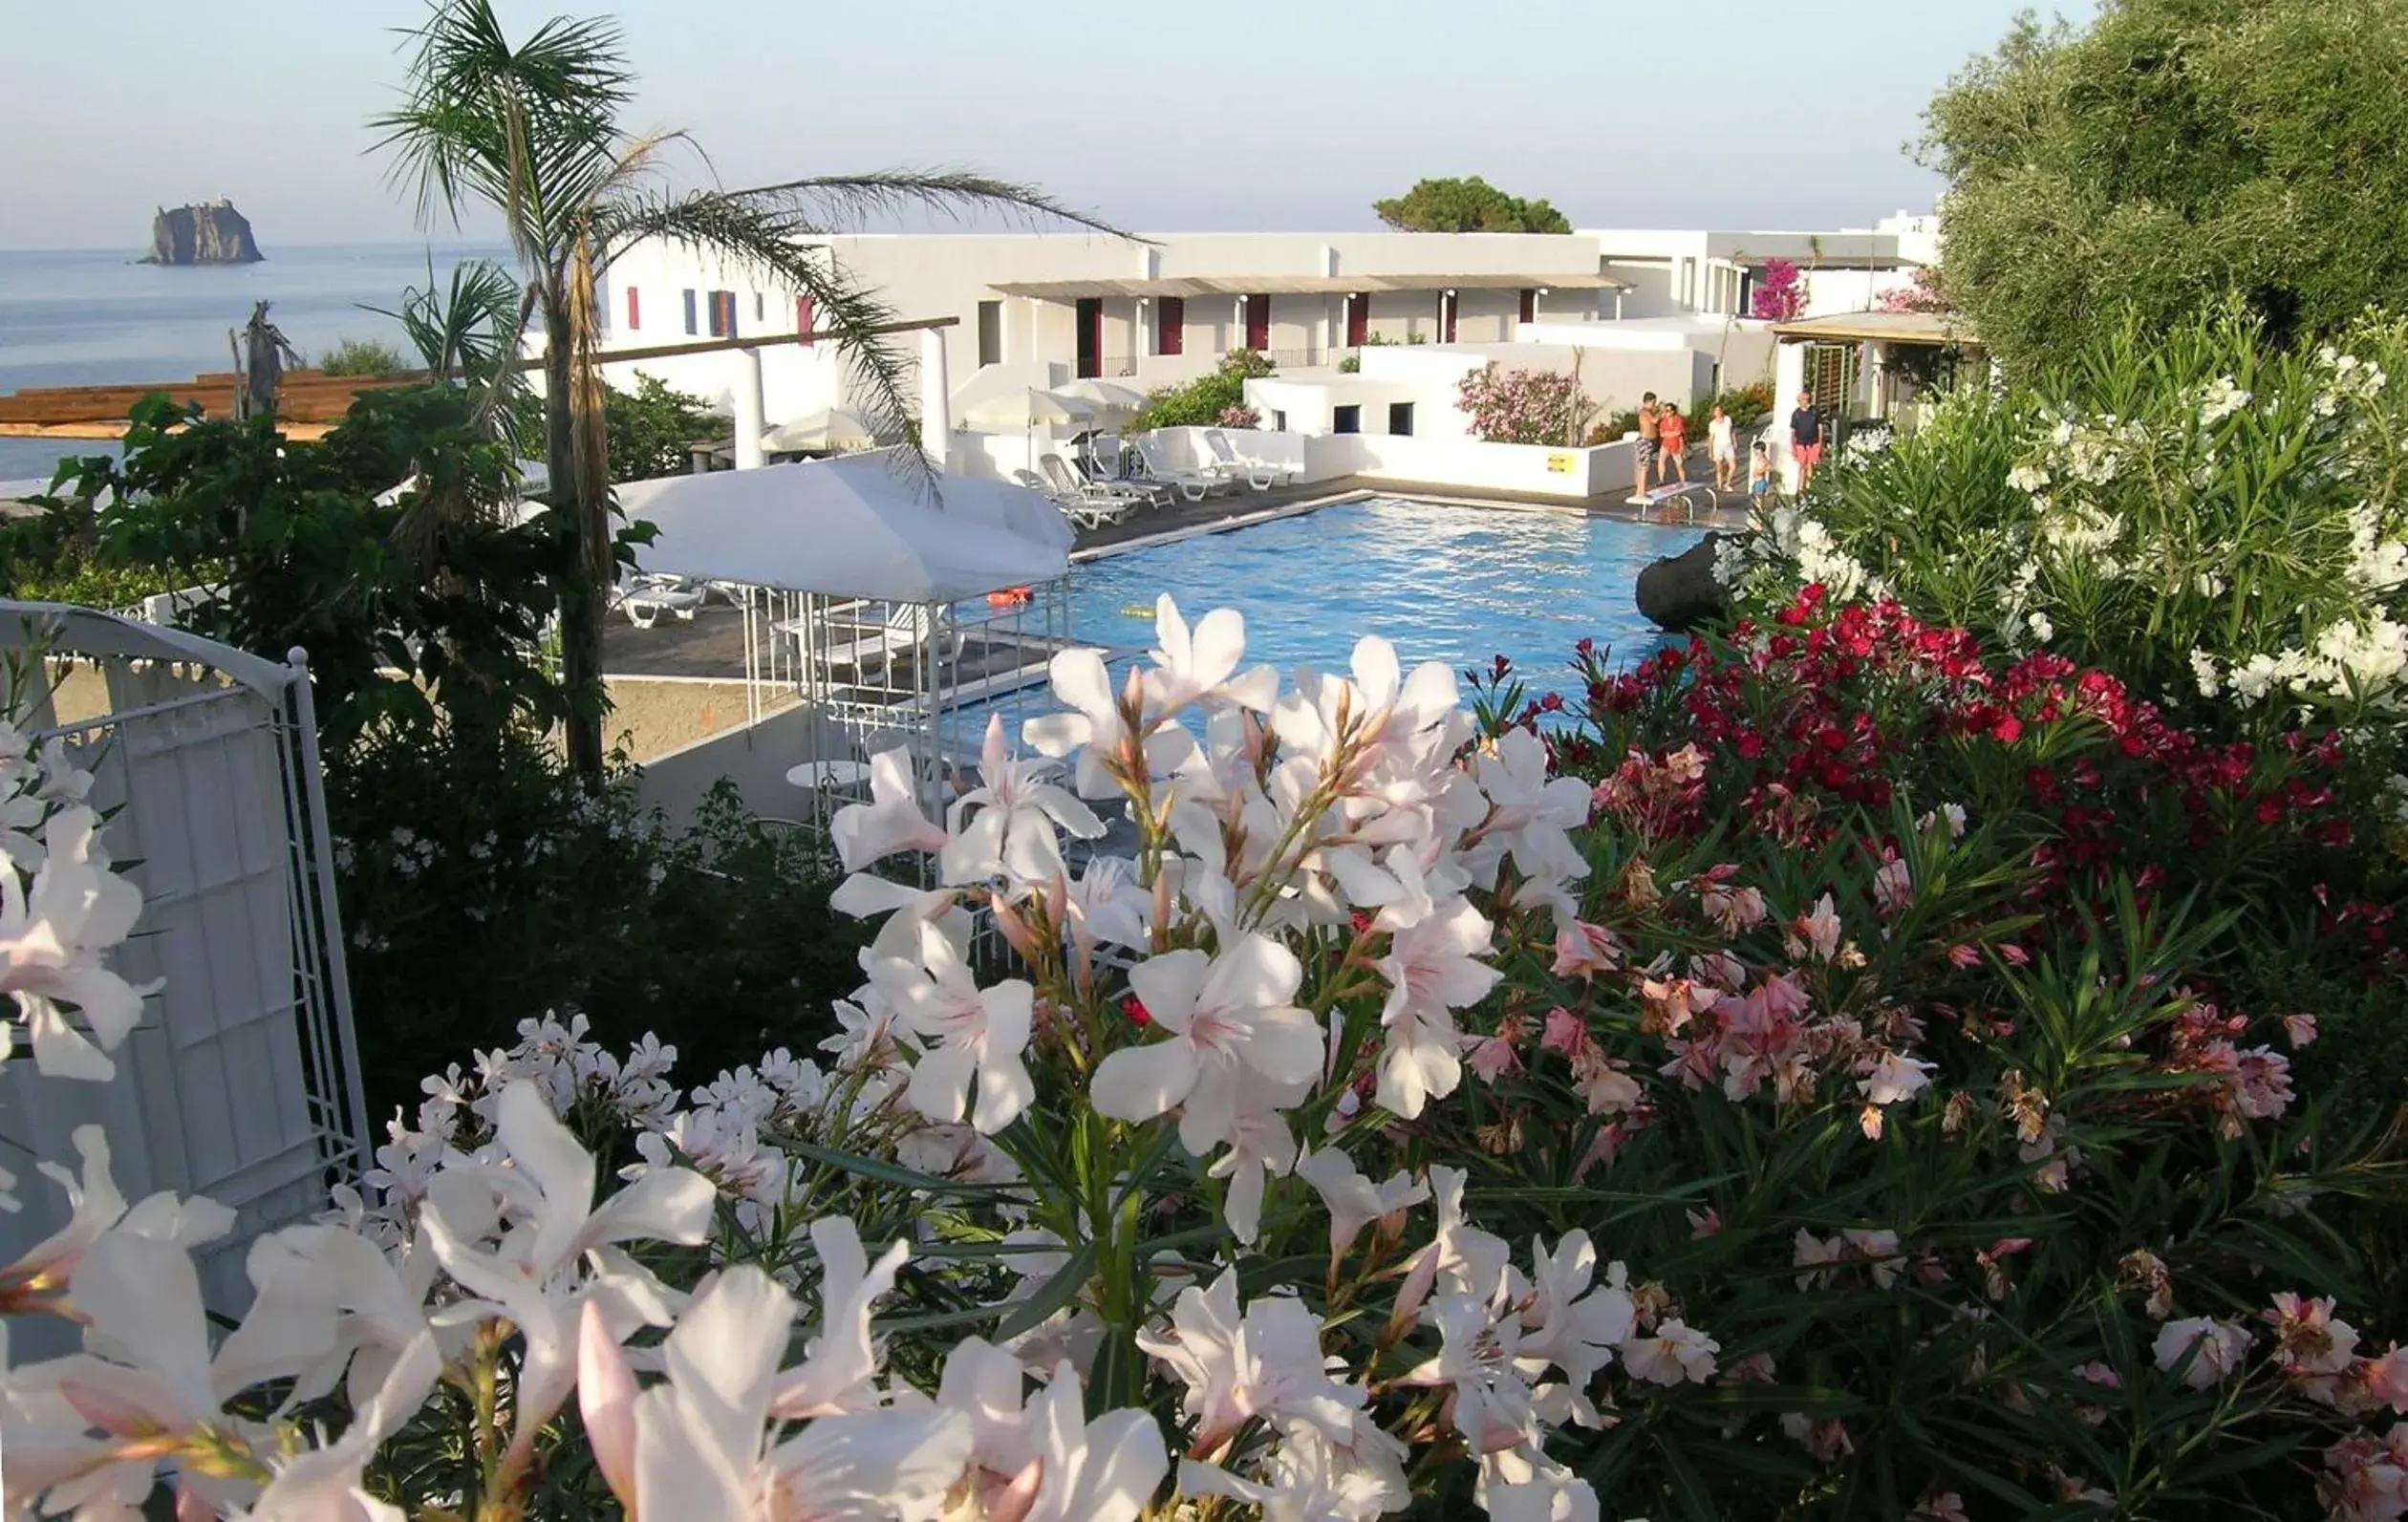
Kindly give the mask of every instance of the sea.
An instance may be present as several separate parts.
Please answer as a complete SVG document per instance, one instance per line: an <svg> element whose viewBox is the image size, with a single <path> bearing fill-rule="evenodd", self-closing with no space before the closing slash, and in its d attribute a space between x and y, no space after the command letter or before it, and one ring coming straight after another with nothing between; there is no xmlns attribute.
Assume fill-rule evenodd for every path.
<svg viewBox="0 0 2408 1522"><path fill-rule="evenodd" d="M484 258L511 264L506 246L401 244L290 247L268 244L266 260L252 265L168 268L138 264L139 249L0 251L0 395L23 388L181 380L233 369L228 331L241 329L258 300L269 302L269 317L307 359L313 360L345 337L378 339L410 355L397 321L369 309L398 310L408 288L447 287L452 268L464 260ZM0 482L48 477L61 459L112 450L108 443L0 438Z"/></svg>

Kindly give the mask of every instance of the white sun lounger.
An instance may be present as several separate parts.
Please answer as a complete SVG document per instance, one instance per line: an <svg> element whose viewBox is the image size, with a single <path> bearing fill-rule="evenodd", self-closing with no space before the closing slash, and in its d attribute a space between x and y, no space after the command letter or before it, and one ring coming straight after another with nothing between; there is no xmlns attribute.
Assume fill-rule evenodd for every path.
<svg viewBox="0 0 2408 1522"><path fill-rule="evenodd" d="M1081 490L1071 484L1060 484L1026 470L1016 470L1013 475L1019 483L1045 494L1076 526L1093 529L1120 522L1142 504L1142 499ZM1058 457L1047 456L1045 460L1058 467L1061 463Z"/></svg>
<svg viewBox="0 0 2408 1522"><path fill-rule="evenodd" d="M1150 435L1140 435L1133 439L1147 480L1175 490L1190 503L1200 503L1215 488L1234 484L1232 478L1220 473L1197 473L1178 470L1169 465L1163 441Z"/></svg>
<svg viewBox="0 0 2408 1522"><path fill-rule="evenodd" d="M1242 474L1255 490L1265 490L1274 485L1285 485L1296 474L1291 468L1239 453L1225 432L1219 429L1207 429L1203 435L1205 444L1211 450L1216 464Z"/></svg>
<svg viewBox="0 0 2408 1522"><path fill-rule="evenodd" d="M640 629L652 629L664 611L683 621L692 621L707 595L703 589L693 587L680 578L666 576L639 576L619 595L618 602L632 624Z"/></svg>
<svg viewBox="0 0 2408 1522"><path fill-rule="evenodd" d="M816 629L827 642L810 644L810 621L799 619L779 621L773 628L795 638L806 659L823 670L850 669L858 672L891 667L897 657L909 657L931 644L935 624L928 605L905 604L892 606L884 621L878 626L856 625L850 637L838 637L847 626L820 623ZM954 654L957 654L964 637L957 631Z"/></svg>

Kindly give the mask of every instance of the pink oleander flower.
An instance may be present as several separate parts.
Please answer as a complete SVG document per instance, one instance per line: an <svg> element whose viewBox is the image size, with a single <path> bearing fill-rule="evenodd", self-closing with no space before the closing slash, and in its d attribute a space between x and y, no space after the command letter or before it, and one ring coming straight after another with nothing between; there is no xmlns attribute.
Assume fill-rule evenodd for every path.
<svg viewBox="0 0 2408 1522"><path fill-rule="evenodd" d="M1878 1106L1911 1101L1930 1085L1929 1074L1937 1069L1935 1063L1913 1059L1896 1051L1885 1051L1861 1069L1864 1075L1859 1081L1860 1092L1869 1104Z"/></svg>
<svg viewBox="0 0 2408 1522"><path fill-rule="evenodd" d="M2222 1382L2239 1368L2252 1339L2242 1328L2203 1317L2170 1320L2161 1328L2152 1347L2157 1368L2171 1372L2189 1354L2189 1361L2182 1374L2182 1383L2190 1388L2204 1389Z"/></svg>
<svg viewBox="0 0 2408 1522"><path fill-rule="evenodd" d="M1832 893L1824 892L1808 912L1798 917L1791 926L1795 933L1819 961L1830 962L1837 956L1841 937L1841 927Z"/></svg>
<svg viewBox="0 0 2408 1522"><path fill-rule="evenodd" d="M1556 935L1551 972L1557 977L1577 976L1585 979L1592 978L1597 973L1617 968L1622 964L1622 948L1617 937L1605 928L1578 921L1559 926Z"/></svg>
<svg viewBox="0 0 2408 1522"><path fill-rule="evenodd" d="M1542 1051L1550 1051L1575 1061L1591 1047L1591 1039L1585 1022L1580 1017L1563 1006L1557 1006L1547 1012L1540 1045Z"/></svg>
<svg viewBox="0 0 2408 1522"><path fill-rule="evenodd" d="M1893 858L1885 862L1875 873L1872 886L1877 906L1883 914L1895 916L1911 904L1914 894L1911 873L1907 863L1902 859Z"/></svg>
<svg viewBox="0 0 2408 1522"><path fill-rule="evenodd" d="M2294 1050L2310 1045L2318 1038L2317 1019L2313 1015L2291 1015L2283 1017L2282 1021L2288 1040Z"/></svg>
<svg viewBox="0 0 2408 1522"><path fill-rule="evenodd" d="M1465 1062L1483 1082L1493 1083L1503 1075L1522 1071L1523 1064L1512 1042L1499 1034L1475 1040L1465 1056Z"/></svg>
<svg viewBox="0 0 2408 1522"><path fill-rule="evenodd" d="M2330 1297L2308 1300L2289 1291L2275 1294L2272 1308L2267 1315L2290 1372L2312 1375L2338 1375L2352 1366L2359 1335L2354 1328L2331 1317L2335 1303Z"/></svg>
<svg viewBox="0 0 2408 1522"><path fill-rule="evenodd" d="M1682 1319L1673 1317L1659 1323L1651 1335L1634 1336L1623 1342L1621 1349L1625 1368L1635 1379L1670 1386L1684 1382L1704 1383L1714 1376L1719 1343L1701 1330L1688 1326Z"/></svg>

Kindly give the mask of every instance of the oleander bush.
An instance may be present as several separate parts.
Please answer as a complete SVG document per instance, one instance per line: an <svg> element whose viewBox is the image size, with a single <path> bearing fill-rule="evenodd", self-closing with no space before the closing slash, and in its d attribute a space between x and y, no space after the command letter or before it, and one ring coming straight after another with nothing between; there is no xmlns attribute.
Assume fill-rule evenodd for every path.
<svg viewBox="0 0 2408 1522"><path fill-rule="evenodd" d="M2334 726L2395 726L2408 656L2408 322L2371 313L2319 349L2286 353L2234 306L2153 335L2131 321L2000 396L1977 385L1955 392L1919 432L1822 473L1803 504L1777 513L1727 568L1746 610L1764 614L1811 583L1842 599L1890 595L1925 621L1969 630L1997 650L2041 649L2113 674L2144 698L2244 733L2283 728L2302 704Z"/></svg>
<svg viewBox="0 0 2408 1522"><path fill-rule="evenodd" d="M2392 1516L2408 1505L2408 1368L2351 1224L2398 1191L2381 1128L2338 1116L2294 1061L2338 1039L2315 1007L2238 997L2228 971L2265 876L2313 872L2352 849L2349 755L2195 738L2105 675L1809 591L1769 620L1615 673L1585 651L1585 698L1525 709L1509 670L1482 679L1467 711L1454 677L1364 640L1346 675L1245 669L1239 618L1159 608L1150 665L1115 685L1098 651L1056 658L1057 715L987 740L977 786L933 821L900 754L873 762L872 800L837 816L838 906L873 929L816 1056L778 1046L683 1092L658 1040L606 1049L584 1016L526 1019L516 1040L436 1072L327 1222L272 1233L248 1256L257 1300L223 1339L205 1328L187 1251L231 1225L199 1201L124 1211L90 1131L75 1228L0 1275L0 1309L79 1320L86 1351L9 1372L5 1478L53 1511L170 1486L187 1515L912 1517L1057 1519L1436 1516L1476 1508L1512 1522L1598 1517ZM7 818L50 845L1 876L7 978L44 1070L80 1037L57 1009L88 998L102 1047L129 1023L104 958L135 921L61 758L16 750ZM1133 852L1072 862L1106 832L1100 804L1131 821ZM2385 976L2388 930L2366 914L2348 928ZM427 852L379 841L380 872Z"/></svg>

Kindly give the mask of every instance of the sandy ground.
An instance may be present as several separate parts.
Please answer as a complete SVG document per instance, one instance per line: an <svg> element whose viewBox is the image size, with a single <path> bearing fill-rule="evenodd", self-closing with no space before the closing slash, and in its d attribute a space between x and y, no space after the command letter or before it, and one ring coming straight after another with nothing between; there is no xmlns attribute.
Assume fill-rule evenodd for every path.
<svg viewBox="0 0 2408 1522"><path fill-rule="evenodd" d="M749 720L744 686L741 680L722 682L613 675L608 681L613 707L606 725L606 742L625 748L633 761L644 762L704 738L743 725ZM75 662L62 675L52 672L54 722L73 725L108 712L107 689L99 673L87 663ZM764 713L790 706L797 698L789 688L763 691Z"/></svg>
<svg viewBox="0 0 2408 1522"><path fill-rule="evenodd" d="M615 675L606 678L613 707L604 726L607 743L624 746L631 759L640 763L709 736L743 725L748 719L744 683L651 679ZM763 692L763 713L790 706L797 698L789 687Z"/></svg>

